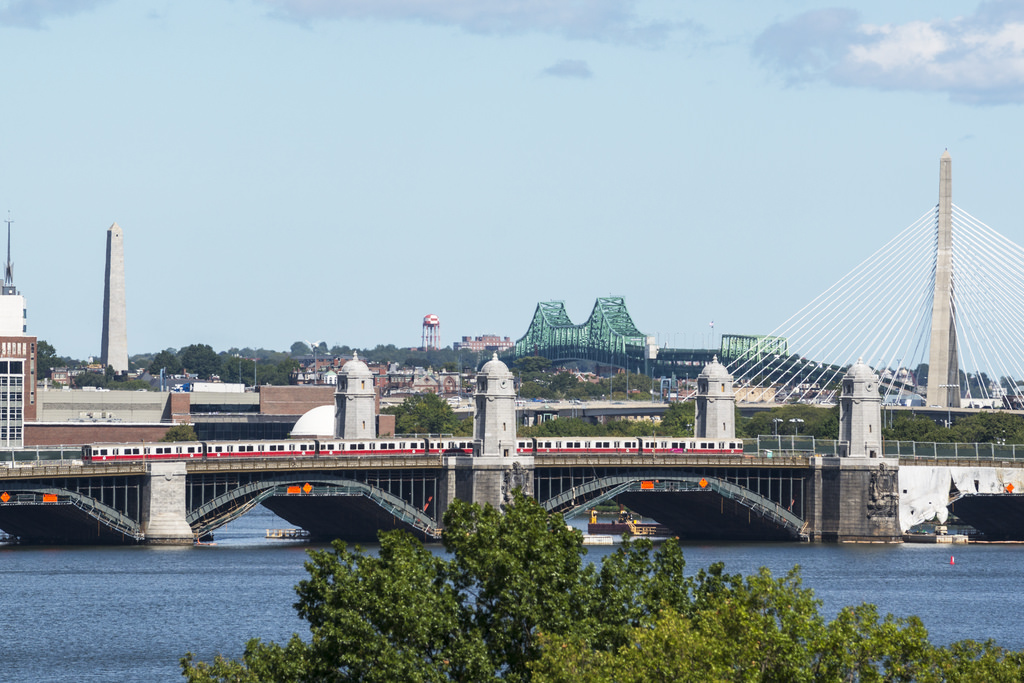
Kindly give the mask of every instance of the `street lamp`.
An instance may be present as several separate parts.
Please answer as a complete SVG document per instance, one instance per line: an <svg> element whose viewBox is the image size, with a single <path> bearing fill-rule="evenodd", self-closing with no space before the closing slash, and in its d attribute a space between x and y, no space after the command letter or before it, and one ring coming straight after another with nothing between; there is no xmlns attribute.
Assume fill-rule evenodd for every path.
<svg viewBox="0 0 1024 683"><path fill-rule="evenodd" d="M940 388L947 388L947 416L946 427L949 428L951 427L950 395L950 390L955 387L959 390L959 384L940 384Z"/></svg>
<svg viewBox="0 0 1024 683"><path fill-rule="evenodd" d="M772 418L773 428L773 435L777 437L778 435L778 424L785 421L781 418Z"/></svg>
<svg viewBox="0 0 1024 683"><path fill-rule="evenodd" d="M804 420L799 418L788 419L789 422L794 424L795 431L794 434L798 436L799 424L804 423Z"/></svg>

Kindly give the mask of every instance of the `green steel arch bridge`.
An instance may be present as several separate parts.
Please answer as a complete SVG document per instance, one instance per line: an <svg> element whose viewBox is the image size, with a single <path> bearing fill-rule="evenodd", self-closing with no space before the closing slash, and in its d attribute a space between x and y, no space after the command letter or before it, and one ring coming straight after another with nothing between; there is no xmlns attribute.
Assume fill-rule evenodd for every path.
<svg viewBox="0 0 1024 683"><path fill-rule="evenodd" d="M695 378L716 354L723 363L752 352L761 355L787 353L785 339L759 336L723 335L720 349L688 349L658 348L652 337L641 332L634 323L628 311L623 297L602 297L597 299L587 322L575 326L570 319L561 300L538 303L528 330L503 358L507 362L530 356L540 356L555 362L586 361L656 377Z"/></svg>

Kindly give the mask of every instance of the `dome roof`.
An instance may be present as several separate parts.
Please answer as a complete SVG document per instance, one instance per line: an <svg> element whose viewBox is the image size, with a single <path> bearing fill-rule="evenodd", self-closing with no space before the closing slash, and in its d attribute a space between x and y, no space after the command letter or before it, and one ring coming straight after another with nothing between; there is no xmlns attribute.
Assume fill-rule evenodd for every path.
<svg viewBox="0 0 1024 683"><path fill-rule="evenodd" d="M363 376L371 376L369 369L365 362L359 360L357 352L353 352L353 358L345 363L340 370L340 374L348 376L358 375Z"/></svg>
<svg viewBox="0 0 1024 683"><path fill-rule="evenodd" d="M312 409L303 414L296 423L291 432L291 437L320 436L334 436L335 426L334 405L323 405Z"/></svg>
<svg viewBox="0 0 1024 683"><path fill-rule="evenodd" d="M725 366L720 363L715 355L710 363L704 367L700 375L709 379L722 380L731 379L731 376Z"/></svg>
<svg viewBox="0 0 1024 683"><path fill-rule="evenodd" d="M494 352L491 360L483 365L480 371L482 374L493 375L499 375L511 376L511 373L507 365L498 358L497 352Z"/></svg>
<svg viewBox="0 0 1024 683"><path fill-rule="evenodd" d="M877 379L873 370L859 358L856 363L852 365L846 374L846 378L857 380L873 380Z"/></svg>

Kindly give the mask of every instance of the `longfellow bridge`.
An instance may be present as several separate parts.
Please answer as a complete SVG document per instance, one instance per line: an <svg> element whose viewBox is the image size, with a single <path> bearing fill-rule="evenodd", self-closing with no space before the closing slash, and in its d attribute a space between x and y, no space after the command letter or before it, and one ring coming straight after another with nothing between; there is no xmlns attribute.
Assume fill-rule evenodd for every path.
<svg viewBox="0 0 1024 683"><path fill-rule="evenodd" d="M783 440L747 443L748 453L733 456L573 454L534 457L533 496L549 510L571 517L611 498L668 526L682 538L756 540L859 540L841 538L821 510L824 483L835 473L835 442ZM340 537L354 541L374 541L378 530L405 528L428 540L439 538L452 477L457 476L453 457L420 456L191 461L177 464L184 481L184 514L195 539L203 537L261 504L317 539ZM161 463L84 463L67 458L0 468L0 528L26 543L145 543L146 527L153 517L154 489L169 479ZM885 456L898 462L899 472L964 470L975 483L975 491L950 491L934 504L947 505L991 539L1020 538L1024 511L1024 485L1024 454L1009 446L936 444L885 443ZM983 478L999 475L986 490Z"/></svg>

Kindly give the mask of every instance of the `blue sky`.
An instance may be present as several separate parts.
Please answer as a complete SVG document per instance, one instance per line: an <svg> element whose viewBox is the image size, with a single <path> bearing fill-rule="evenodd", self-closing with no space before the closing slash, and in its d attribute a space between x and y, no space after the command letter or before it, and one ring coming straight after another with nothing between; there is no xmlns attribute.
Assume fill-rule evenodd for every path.
<svg viewBox="0 0 1024 683"><path fill-rule="evenodd" d="M856 8L807 1L425 0L0 0L0 209L12 211L15 282L29 301L29 332L54 344L60 354L81 357L99 353L106 229L116 220L125 231L130 354L206 342L218 350L246 346L285 349L299 339L358 346L419 344L422 316L437 313L444 345L467 334L523 335L538 300L563 300L574 322L584 322L598 296L623 295L638 327L672 346L700 346L721 333L766 334L937 202L939 156L948 147L953 157L954 202L1019 244L1024 241L1024 221L1015 204L1024 171L1024 2L859 2Z"/></svg>

